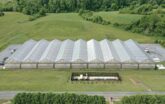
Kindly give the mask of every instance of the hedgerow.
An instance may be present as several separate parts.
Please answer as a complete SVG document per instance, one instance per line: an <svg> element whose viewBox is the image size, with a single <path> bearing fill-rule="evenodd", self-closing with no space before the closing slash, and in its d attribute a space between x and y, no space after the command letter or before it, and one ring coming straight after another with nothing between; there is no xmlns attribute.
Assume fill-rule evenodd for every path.
<svg viewBox="0 0 165 104"><path fill-rule="evenodd" d="M107 25L111 24L111 22L103 19L101 16L94 16L92 11L86 10L82 10L82 8L79 12L79 16L81 16L84 20L93 22L94 23L105 25Z"/></svg>
<svg viewBox="0 0 165 104"><path fill-rule="evenodd" d="M61 94L49 93L20 93L16 95L13 100L13 104L106 104L105 98L101 96L95 96L81 95L71 94L65 93Z"/></svg>
<svg viewBox="0 0 165 104"><path fill-rule="evenodd" d="M165 95L134 95L136 96L131 96L127 97L129 96L122 98L121 103L122 104L165 104Z"/></svg>

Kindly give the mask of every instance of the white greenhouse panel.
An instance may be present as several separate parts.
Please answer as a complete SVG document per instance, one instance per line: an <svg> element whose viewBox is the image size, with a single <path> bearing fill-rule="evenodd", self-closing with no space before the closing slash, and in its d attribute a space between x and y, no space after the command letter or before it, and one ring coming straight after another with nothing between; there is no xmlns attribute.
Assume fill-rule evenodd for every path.
<svg viewBox="0 0 165 104"><path fill-rule="evenodd" d="M155 64L139 64L139 68L142 69L154 69L155 68Z"/></svg>
<svg viewBox="0 0 165 104"><path fill-rule="evenodd" d="M123 41L122 41L118 39L114 41L113 40L112 44L114 48L114 51L118 54L120 62L123 63L128 63L128 62L132 63L133 61L131 58L131 56L128 52L123 44Z"/></svg>
<svg viewBox="0 0 165 104"><path fill-rule="evenodd" d="M54 68L54 64L38 64L38 68L43 69L48 69L46 68L50 69L53 69Z"/></svg>
<svg viewBox="0 0 165 104"><path fill-rule="evenodd" d="M20 64L5 64L5 68L10 69L20 69Z"/></svg>
<svg viewBox="0 0 165 104"><path fill-rule="evenodd" d="M69 64L55 64L55 68L58 69L70 69L71 67L71 65Z"/></svg>
<svg viewBox="0 0 165 104"><path fill-rule="evenodd" d="M103 62L104 58L103 60L103 56L99 42L93 39L87 42L88 58L88 62L91 63L98 63Z"/></svg>
<svg viewBox="0 0 165 104"><path fill-rule="evenodd" d="M72 69L86 69L87 68L87 64L72 64Z"/></svg>
<svg viewBox="0 0 165 104"><path fill-rule="evenodd" d="M88 64L88 68L91 69L89 68L94 69L102 68L103 69L104 68L104 64Z"/></svg>
<svg viewBox="0 0 165 104"><path fill-rule="evenodd" d="M79 40L75 42L73 51L72 62L77 63L82 63L87 62L87 45L86 41L79 39L81 40Z"/></svg>
<svg viewBox="0 0 165 104"><path fill-rule="evenodd" d="M60 63L71 62L72 58L73 50L74 46L74 42L73 41L68 39L68 40L63 41L62 45L61 46L56 59L55 62Z"/></svg>
<svg viewBox="0 0 165 104"><path fill-rule="evenodd" d="M120 60L116 60L118 59L117 53L116 55L116 52L112 51L114 50L112 46L110 41L106 39L105 39L101 41L100 42L101 49L103 54L104 62L112 63L116 63Z"/></svg>
<svg viewBox="0 0 165 104"><path fill-rule="evenodd" d="M108 69L120 69L121 68L121 64L105 64L105 68Z"/></svg>
<svg viewBox="0 0 165 104"><path fill-rule="evenodd" d="M40 40L32 49L26 57L25 56L24 62L27 63L32 63L39 62L40 59L45 50L48 45L49 42L45 40Z"/></svg>
<svg viewBox="0 0 165 104"><path fill-rule="evenodd" d="M42 56L43 57L41 57L39 62L42 63L54 63L60 48L62 42L58 40L54 40L50 42Z"/></svg>
<svg viewBox="0 0 165 104"><path fill-rule="evenodd" d="M37 68L37 64L21 64L21 68L24 69L36 69Z"/></svg>
<svg viewBox="0 0 165 104"><path fill-rule="evenodd" d="M138 64L122 64L122 69L138 69Z"/></svg>

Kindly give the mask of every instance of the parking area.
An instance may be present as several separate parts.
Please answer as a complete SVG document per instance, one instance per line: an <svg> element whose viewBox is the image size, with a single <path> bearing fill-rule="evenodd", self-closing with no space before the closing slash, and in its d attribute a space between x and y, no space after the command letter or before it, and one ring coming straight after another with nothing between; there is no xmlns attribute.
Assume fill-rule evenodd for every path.
<svg viewBox="0 0 165 104"><path fill-rule="evenodd" d="M148 51L147 53L148 55L151 59L158 58L161 60L159 61L165 61L165 47L164 49L161 45L157 44L141 44L142 49L145 51L149 50Z"/></svg>
<svg viewBox="0 0 165 104"><path fill-rule="evenodd" d="M17 50L21 45L17 44L19 45L11 45L9 46L4 50L0 52L0 69L2 67L5 60L6 59L11 56L13 52Z"/></svg>

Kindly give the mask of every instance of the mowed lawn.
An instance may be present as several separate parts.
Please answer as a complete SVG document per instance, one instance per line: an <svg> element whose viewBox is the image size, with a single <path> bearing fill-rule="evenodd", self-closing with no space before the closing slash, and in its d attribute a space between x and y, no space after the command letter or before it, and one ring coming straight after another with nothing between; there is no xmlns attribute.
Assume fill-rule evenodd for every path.
<svg viewBox="0 0 165 104"><path fill-rule="evenodd" d="M3 91L7 90L8 91L148 91L148 89L152 90L153 91L165 91L165 71L145 70L129 70L121 71L123 70L117 71L108 71L111 72L118 72L122 78L122 82L121 83L117 82L95 82L91 83L83 82L77 82L71 83L70 79L71 71L65 70L61 71L57 70L52 70L49 69L45 70L1 70L0 73L0 90Z"/></svg>
<svg viewBox="0 0 165 104"><path fill-rule="evenodd" d="M151 43L154 41L154 37L145 36L141 34L139 34L128 32L124 30L116 28L111 25L106 26L98 24L97 24L83 20L77 13L61 13L57 14L53 13L51 14L47 14L47 16L40 18L34 21L28 21L29 16L25 15L21 13L13 12L6 12L4 17L0 17L0 49L4 48L10 44L22 43L27 40L30 39L35 39L37 40L42 39L46 39L51 40L57 38L55 39L60 39L62 40L67 39L71 39L75 40L81 38L87 40L94 38L95 39L100 40L106 38L113 40L118 38L124 40L130 39L130 38L143 43ZM117 12L111 12L113 13L107 12L100 12L98 13L103 15L103 18L106 14L108 19L110 15L114 15L110 20L111 22L116 21L124 22L128 21L131 17L133 21L135 17L139 18L139 17L132 15L126 20L123 19L128 17L124 14L122 15ZM118 16L119 14L119 18L115 18Z"/></svg>

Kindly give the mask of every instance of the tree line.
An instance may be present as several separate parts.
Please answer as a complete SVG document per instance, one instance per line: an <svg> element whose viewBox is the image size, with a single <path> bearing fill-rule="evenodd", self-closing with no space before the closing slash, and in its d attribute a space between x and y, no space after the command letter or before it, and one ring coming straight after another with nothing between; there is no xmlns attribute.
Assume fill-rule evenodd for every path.
<svg viewBox="0 0 165 104"><path fill-rule="evenodd" d="M47 13L48 12L54 13L65 12L77 12L81 9L95 11L101 11L106 10L104 11L115 10L119 10L119 9L127 7L131 5L139 4L139 5L148 3L152 3L154 5L160 5L165 4L165 0L16 0L16 10L31 15L39 12L40 9L45 9Z"/></svg>
<svg viewBox="0 0 165 104"><path fill-rule="evenodd" d="M126 30L129 30L133 32L142 33L146 35L153 35L165 37L165 15L163 14L151 14L153 15L148 15L144 16L140 19L130 24L126 27Z"/></svg>

